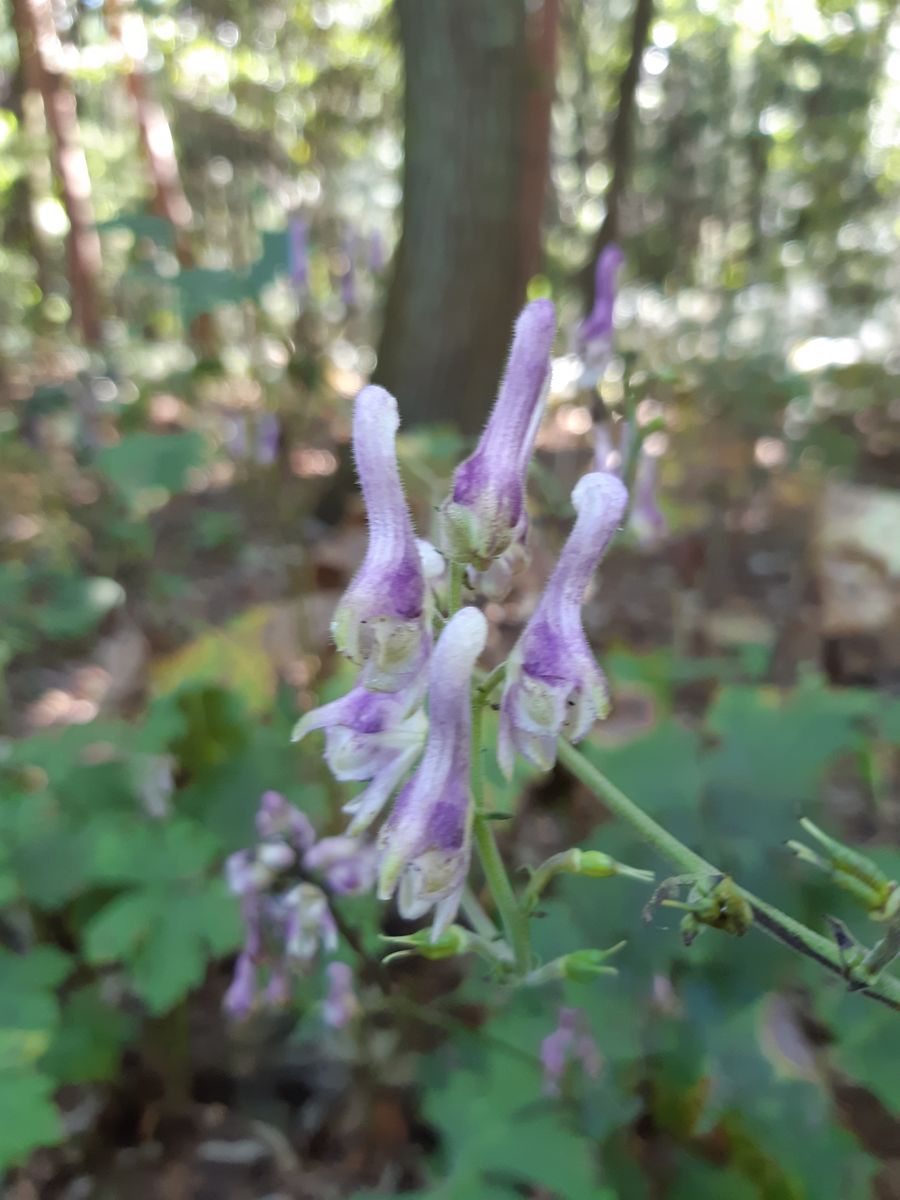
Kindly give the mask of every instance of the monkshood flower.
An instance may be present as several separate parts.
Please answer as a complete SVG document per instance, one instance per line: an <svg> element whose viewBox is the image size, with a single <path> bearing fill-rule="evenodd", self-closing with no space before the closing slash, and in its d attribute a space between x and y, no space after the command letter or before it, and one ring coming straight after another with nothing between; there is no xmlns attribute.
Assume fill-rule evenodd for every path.
<svg viewBox="0 0 900 1200"><path fill-rule="evenodd" d="M353 987L353 972L347 964L342 962L333 962L325 969L328 980L328 990L323 1006L323 1019L326 1025L335 1029L344 1028L356 1018L362 1009Z"/></svg>
<svg viewBox="0 0 900 1200"><path fill-rule="evenodd" d="M643 449L638 463L634 481L633 502L628 528L640 546L651 548L664 541L668 531L668 521L659 506L657 495L659 482L659 458L648 454Z"/></svg>
<svg viewBox="0 0 900 1200"><path fill-rule="evenodd" d="M598 257L595 269L594 307L578 328L577 334L579 346L583 352L592 356L598 349L608 353L611 346L614 325L613 320L617 275L624 257L618 245L611 243L603 249Z"/></svg>
<svg viewBox="0 0 900 1200"><path fill-rule="evenodd" d="M550 379L550 353L555 332L555 311L552 302L541 299L527 305L516 322L509 361L491 414L475 452L456 469L449 495L440 512L441 548L450 559L484 570L523 532L526 474Z"/></svg>
<svg viewBox="0 0 900 1200"><path fill-rule="evenodd" d="M292 735L295 742L317 728L325 731L325 759L333 775L340 781L369 781L368 786L343 807L353 817L347 833L353 835L362 832L379 814L390 797L411 769L422 748L427 728L427 720L420 706L426 681L424 671L400 692L374 692L361 685L354 687L348 694L305 715L297 724Z"/></svg>
<svg viewBox="0 0 900 1200"><path fill-rule="evenodd" d="M288 223L288 272L292 283L299 290L305 289L308 285L309 273L309 226L303 218L298 216L292 216Z"/></svg>
<svg viewBox="0 0 900 1200"><path fill-rule="evenodd" d="M266 840L283 839L296 850L303 852L314 843L316 837L315 830L306 815L295 808L278 792L270 790L262 794L255 821L256 829L260 838Z"/></svg>
<svg viewBox="0 0 900 1200"><path fill-rule="evenodd" d="M592 1079L598 1076L602 1067L602 1060L595 1041L588 1031L585 1015L581 1009L563 1007L559 1009L558 1027L541 1042L540 1057L544 1073L544 1091L551 1096L560 1096L567 1067L570 1063L576 1064L585 1075Z"/></svg>
<svg viewBox="0 0 900 1200"><path fill-rule="evenodd" d="M596 472L583 476L571 494L577 517L554 570L533 614L508 659L499 725L498 760L507 777L512 773L516 749L539 768L551 769L556 757L556 741L561 734L576 743L588 733L594 721L606 715L609 706L606 682L587 640L580 615L585 588L624 515L628 494L622 482L614 475Z"/></svg>
<svg viewBox="0 0 900 1200"><path fill-rule="evenodd" d="M415 920L434 908L432 940L437 941L454 919L468 871L471 853L472 807L469 788L471 724L470 688L473 669L487 639L487 622L479 610L467 606L448 621L433 652L429 676L429 736L419 768L400 793L377 841L381 854L378 891L380 899L389 899L397 890L400 915Z"/></svg>
<svg viewBox="0 0 900 1200"><path fill-rule="evenodd" d="M355 403L353 423L353 450L369 520L369 541L364 561L340 602L331 628L338 649L363 667L360 682L369 689L388 692L397 691L421 673L430 650L430 635L425 614L425 585L418 549L398 470L394 443L400 420L395 399L382 389L371 385L363 389Z"/></svg>
<svg viewBox="0 0 900 1200"><path fill-rule="evenodd" d="M469 568L471 586L489 600L500 602L506 599L515 581L516 576L526 569L532 557L527 545L527 522L525 522L521 533L517 535L503 553L491 563L485 571L477 572Z"/></svg>
<svg viewBox="0 0 900 1200"><path fill-rule="evenodd" d="M371 891L375 884L377 872L377 852L373 843L364 843L355 837L347 836L336 836L322 839L303 856L304 869L320 874L335 895L357 895Z"/></svg>

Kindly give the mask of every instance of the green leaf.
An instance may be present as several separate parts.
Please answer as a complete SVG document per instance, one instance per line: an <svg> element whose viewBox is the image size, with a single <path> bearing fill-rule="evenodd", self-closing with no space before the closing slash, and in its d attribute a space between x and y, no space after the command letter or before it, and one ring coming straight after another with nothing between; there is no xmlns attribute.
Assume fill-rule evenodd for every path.
<svg viewBox="0 0 900 1200"><path fill-rule="evenodd" d="M190 471L202 463L206 454L205 439L197 432L162 435L144 432L128 433L115 445L102 448L97 454L96 467L131 505L140 505L148 492L176 493L184 488Z"/></svg>
<svg viewBox="0 0 900 1200"><path fill-rule="evenodd" d="M60 1084L110 1079L118 1072L123 1046L136 1034L136 1019L111 1007L98 985L94 984L80 989L67 996L60 1024L40 1064L40 1068Z"/></svg>
<svg viewBox="0 0 900 1200"><path fill-rule="evenodd" d="M54 1082L42 1073L24 1071L0 1071L0 1166L10 1166L20 1161L35 1148L54 1144L63 1138L63 1130L59 1114L53 1102Z"/></svg>

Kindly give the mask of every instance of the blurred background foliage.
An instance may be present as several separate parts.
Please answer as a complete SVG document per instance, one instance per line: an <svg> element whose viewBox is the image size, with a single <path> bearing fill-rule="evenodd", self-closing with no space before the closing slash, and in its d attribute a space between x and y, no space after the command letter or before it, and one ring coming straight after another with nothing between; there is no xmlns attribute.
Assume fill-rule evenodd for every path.
<svg viewBox="0 0 900 1200"><path fill-rule="evenodd" d="M311 745L288 745L296 715L348 684L328 645L328 615L363 551L364 529L346 452L351 397L372 373L397 390L406 423L401 464L423 535L455 462L490 403L513 314L526 295L552 295L561 314L551 400L532 476L536 560L517 593L492 611L497 659L534 602L571 516L567 493L590 461L594 422L635 412L658 468L667 532L626 538L608 559L585 615L617 702L587 751L612 779L688 843L818 930L832 914L867 936L849 902L783 851L802 814L864 848L896 878L900 811L899 439L900 393L900 17L890 0L409 0L233 1L16 0L0 9L0 615L0 1164L10 1198L365 1196L841 1199L900 1196L900 1021L754 930L739 941L710 932L685 949L673 918L630 881L566 881L535 926L543 955L625 939L617 979L508 998L456 964L397 965L388 997L360 970L364 1014L349 1031L322 1031L322 976L298 984L295 1009L232 1029L219 1012L241 929L220 874L225 855L250 842L259 794L277 788L327 832L339 830L341 797ZM520 777L521 800L490 770L508 860L521 867L578 841L658 872L660 864L563 774ZM589 305L595 252L614 238L625 250L613 354L596 386L587 387L573 332ZM584 1007L604 1063L597 1081L571 1075L560 1099L543 1095L537 1051L562 1003ZM398 922L360 899L347 907L369 954Z"/></svg>

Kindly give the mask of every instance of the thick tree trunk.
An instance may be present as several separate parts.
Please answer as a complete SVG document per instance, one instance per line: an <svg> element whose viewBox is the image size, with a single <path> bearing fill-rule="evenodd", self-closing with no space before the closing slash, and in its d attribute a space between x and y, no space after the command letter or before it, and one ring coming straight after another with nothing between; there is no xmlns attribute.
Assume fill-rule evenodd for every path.
<svg viewBox="0 0 900 1200"><path fill-rule="evenodd" d="M406 67L403 235L395 258L376 379L396 394L406 421L452 421L471 433L483 424L500 376L516 312L523 302L526 282L539 263L540 227L546 181L558 0L528 5L522 0L395 0Z"/></svg>
<svg viewBox="0 0 900 1200"><path fill-rule="evenodd" d="M51 159L70 227L68 238L68 271L73 319L87 344L98 345L102 337L100 276L101 268L101 248L93 217L91 183L80 135L75 96L64 71L63 50L56 29L50 0L13 0L13 17L23 71L28 87L40 93L51 144Z"/></svg>

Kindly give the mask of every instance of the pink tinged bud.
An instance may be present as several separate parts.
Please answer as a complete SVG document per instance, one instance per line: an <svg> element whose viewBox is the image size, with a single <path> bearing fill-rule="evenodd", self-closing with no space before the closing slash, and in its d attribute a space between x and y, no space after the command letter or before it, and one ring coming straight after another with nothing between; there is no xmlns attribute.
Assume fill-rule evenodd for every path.
<svg viewBox="0 0 900 1200"><path fill-rule="evenodd" d="M481 571L503 553L520 531L525 512L525 488L528 467L549 384L551 350L555 332L555 310L550 300L536 300L525 307L517 320L507 368L489 419L475 452L456 469L450 495L440 510L441 547L450 559L471 564Z"/></svg>
<svg viewBox="0 0 900 1200"><path fill-rule="evenodd" d="M562 734L574 743L584 738L596 720L607 715L609 704L606 682L585 636L581 616L581 605L588 582L622 520L627 502L627 490L616 476L597 472L583 476L571 494L577 517L553 573L532 616L509 657L502 700L498 744L498 759L505 774L511 776L516 750L539 768L549 770L555 762L557 738Z"/></svg>
<svg viewBox="0 0 900 1200"><path fill-rule="evenodd" d="M423 758L416 772L400 793L377 841L381 855L378 895L386 901L397 891L399 912L407 919L417 919L433 908L432 940L438 940L455 918L468 870L471 852L472 807L469 788L471 741L470 691L473 668L486 643L487 621L476 608L466 607L452 617L443 630L432 656L429 680L429 734Z"/></svg>
<svg viewBox="0 0 900 1200"><path fill-rule="evenodd" d="M223 1002L224 1009L231 1017L237 1020L246 1018L252 1010L256 997L257 969L249 953L244 951L238 957L232 982L225 995Z"/></svg>
<svg viewBox="0 0 900 1200"><path fill-rule="evenodd" d="M349 1024L360 1014L360 1003L354 992L352 970L346 963L332 962L326 969L328 984L328 991L323 1006L323 1019L325 1024L335 1029L343 1028Z"/></svg>
<svg viewBox="0 0 900 1200"><path fill-rule="evenodd" d="M374 888L377 872L377 851L373 844L360 842L356 837L340 836L321 839L304 857L303 864L305 869L319 873L334 893L340 895L362 894L370 891Z"/></svg>
<svg viewBox="0 0 900 1200"><path fill-rule="evenodd" d="M369 785L343 808L353 817L348 832L355 835L363 831L379 814L395 790L409 772L421 751L427 728L427 721L420 705L424 692L425 677L423 673L401 691L389 693L375 692L359 685L342 698L306 714L298 723L293 733L295 742L316 729L324 729L326 741L325 759L333 775L340 781L369 781Z"/></svg>
<svg viewBox="0 0 900 1200"><path fill-rule="evenodd" d="M364 388L355 402L353 425L353 449L369 520L369 541L364 561L337 607L331 629L338 649L363 667L361 682L372 690L396 692L423 670L431 646L425 612L425 585L415 537L398 470L395 443L399 420L396 401L383 389L372 386Z"/></svg>

